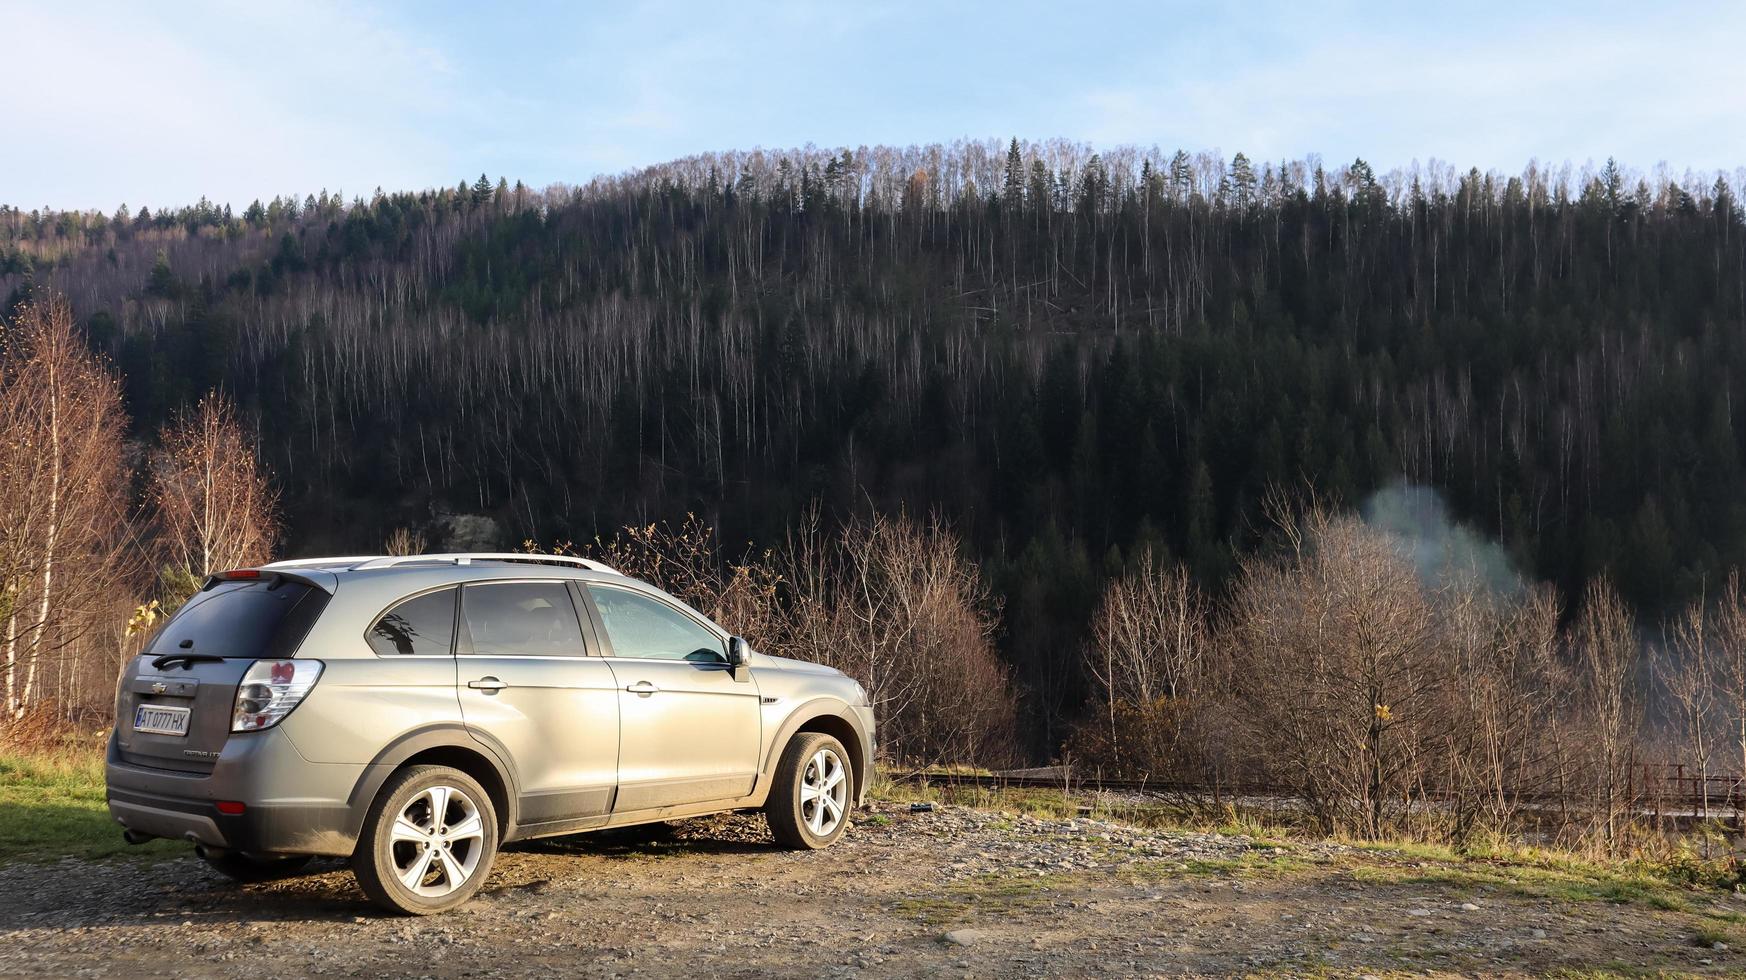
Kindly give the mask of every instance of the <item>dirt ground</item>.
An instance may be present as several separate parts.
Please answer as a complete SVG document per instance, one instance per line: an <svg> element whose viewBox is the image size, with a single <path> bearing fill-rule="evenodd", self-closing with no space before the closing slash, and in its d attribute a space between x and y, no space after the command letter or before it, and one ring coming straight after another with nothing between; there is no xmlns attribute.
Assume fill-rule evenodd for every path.
<svg viewBox="0 0 1746 980"><path fill-rule="evenodd" d="M1331 844L1269 845L1238 836L1143 831L1100 822L1032 819L952 806L913 815L905 805L876 804L833 849L803 854L773 850L759 817L725 817L634 834L581 836L511 847L481 896L455 913L420 920L388 916L367 905L342 863L324 862L310 876L266 886L233 886L194 860L14 864L0 869L0 976L41 976L381 977L890 975L1091 976L1166 974L1529 974L1601 972L1741 973L1746 958L1728 948L1746 913L1746 902L1720 892L1572 897L1532 885L1502 883L1400 854L1363 852Z"/></svg>

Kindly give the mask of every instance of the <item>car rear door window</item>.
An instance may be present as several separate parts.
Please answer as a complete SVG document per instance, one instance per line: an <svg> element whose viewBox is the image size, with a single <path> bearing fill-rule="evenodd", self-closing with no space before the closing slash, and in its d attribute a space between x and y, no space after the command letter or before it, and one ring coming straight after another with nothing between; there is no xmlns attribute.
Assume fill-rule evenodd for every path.
<svg viewBox="0 0 1746 980"><path fill-rule="evenodd" d="M534 656L579 657L586 653L578 618L567 585L561 581L544 582L485 583L469 584L462 591L462 608L466 631L460 652L478 656Z"/></svg>
<svg viewBox="0 0 1746 980"><path fill-rule="evenodd" d="M691 617L659 600L623 589L590 586L589 590L611 643L613 655L618 658L639 658L713 663L725 662L722 642L716 634Z"/></svg>
<svg viewBox="0 0 1746 980"><path fill-rule="evenodd" d="M424 655L448 656L451 652L455 621L456 588L448 588L406 599L394 606L372 625L367 638L372 649L380 656Z"/></svg>

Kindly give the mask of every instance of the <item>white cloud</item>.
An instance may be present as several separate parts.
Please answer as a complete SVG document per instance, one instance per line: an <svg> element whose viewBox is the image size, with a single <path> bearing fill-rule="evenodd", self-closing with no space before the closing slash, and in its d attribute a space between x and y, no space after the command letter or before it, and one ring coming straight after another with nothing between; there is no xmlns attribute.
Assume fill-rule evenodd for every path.
<svg viewBox="0 0 1746 980"><path fill-rule="evenodd" d="M122 5L96 8L8 6L0 14L11 38L8 76L27 80L28 96L0 104L0 130L17 137L8 163L0 163L0 201L111 209L124 200L134 206L188 203L203 195L236 205L277 192L311 192L323 186L364 194L375 186L423 186L449 177L443 144L419 124L455 110L442 96L453 74L444 54L362 14L316 3L303 7L198 7L174 30L152 15L153 8Z"/></svg>
<svg viewBox="0 0 1746 980"><path fill-rule="evenodd" d="M337 1L53 6L53 0L0 0L5 65L15 96L0 104L0 202L68 207L183 204L203 195L237 205L275 193L424 188L487 172L540 183L571 182L700 151L767 146L903 143L1011 136L1237 151L1268 160L1319 153L1334 164L1362 155L1382 169L1433 158L1515 171L1528 160L1619 159L1646 170L1665 157L1679 167L1746 163L1746 66L1731 49L1746 32L1746 7L1687 5L1646 16L1637 8L1595 0L1563 16L1493 0L1450 9L1361 3L1223 8L1166 0L1079 19L1025 0L984 7L889 0L874 4L665 3L521 10L355 6Z"/></svg>

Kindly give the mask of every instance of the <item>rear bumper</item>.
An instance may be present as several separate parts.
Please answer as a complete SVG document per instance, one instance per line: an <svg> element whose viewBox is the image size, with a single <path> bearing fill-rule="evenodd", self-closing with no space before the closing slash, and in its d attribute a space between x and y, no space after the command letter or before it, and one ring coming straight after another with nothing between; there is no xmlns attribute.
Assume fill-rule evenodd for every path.
<svg viewBox="0 0 1746 980"><path fill-rule="evenodd" d="M275 729L245 737L232 737L211 773L186 773L140 766L121 759L112 738L106 766L107 796L110 815L123 828L139 835L189 841L207 846L260 854L349 855L354 849L362 815L347 798L367 767L360 765L318 764L305 761L285 735ZM241 814L219 813L220 800L244 804Z"/></svg>

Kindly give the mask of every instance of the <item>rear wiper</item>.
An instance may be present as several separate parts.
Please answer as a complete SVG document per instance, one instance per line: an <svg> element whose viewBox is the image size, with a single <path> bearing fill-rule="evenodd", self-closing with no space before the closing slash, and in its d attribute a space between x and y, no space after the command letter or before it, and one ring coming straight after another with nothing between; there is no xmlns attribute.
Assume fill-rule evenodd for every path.
<svg viewBox="0 0 1746 980"><path fill-rule="evenodd" d="M190 669L194 663L203 662L222 662L225 658L218 655L195 653L173 653L155 658L151 663L155 669L163 669L168 665L182 662L184 669Z"/></svg>

